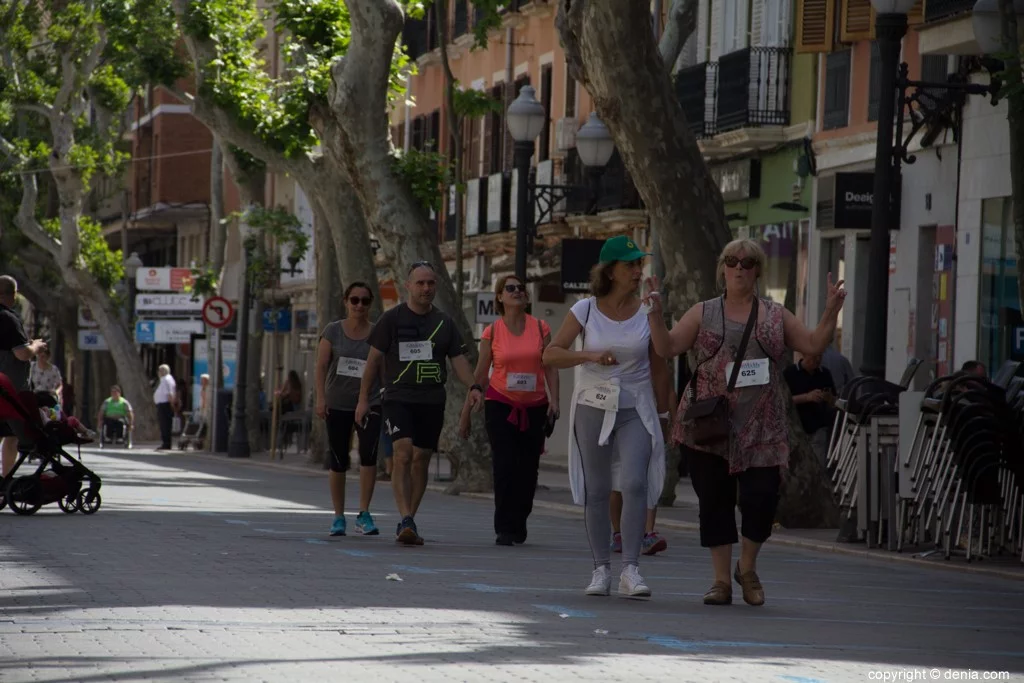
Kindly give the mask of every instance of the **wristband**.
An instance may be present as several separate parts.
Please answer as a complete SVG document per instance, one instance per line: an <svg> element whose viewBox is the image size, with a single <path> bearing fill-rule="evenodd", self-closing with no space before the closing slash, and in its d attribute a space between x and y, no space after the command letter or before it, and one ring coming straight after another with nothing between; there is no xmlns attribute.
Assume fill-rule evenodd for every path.
<svg viewBox="0 0 1024 683"><path fill-rule="evenodd" d="M483 393L483 391L482 387L478 384L475 384L471 385L469 390L471 391L475 390L481 393Z"/></svg>
<svg viewBox="0 0 1024 683"><path fill-rule="evenodd" d="M658 414L659 419L663 419L666 420L670 418L670 412L668 411L664 411L666 412L660 413Z"/></svg>

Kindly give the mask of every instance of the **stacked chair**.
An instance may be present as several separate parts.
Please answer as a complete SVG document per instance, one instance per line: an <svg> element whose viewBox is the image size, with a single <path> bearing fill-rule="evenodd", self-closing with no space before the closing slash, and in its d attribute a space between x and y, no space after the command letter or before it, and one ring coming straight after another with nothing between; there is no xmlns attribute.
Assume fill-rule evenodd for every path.
<svg viewBox="0 0 1024 683"><path fill-rule="evenodd" d="M901 552L905 546L942 548L947 559L963 551L967 560L1009 553L1024 562L1024 380L1022 363L1007 362L991 381L961 372L934 380L923 393L906 393L917 366L910 367L899 386L872 378L858 378L844 387L830 443L829 464L835 493L851 520L856 514L858 530L864 533L869 547L876 543Z"/></svg>

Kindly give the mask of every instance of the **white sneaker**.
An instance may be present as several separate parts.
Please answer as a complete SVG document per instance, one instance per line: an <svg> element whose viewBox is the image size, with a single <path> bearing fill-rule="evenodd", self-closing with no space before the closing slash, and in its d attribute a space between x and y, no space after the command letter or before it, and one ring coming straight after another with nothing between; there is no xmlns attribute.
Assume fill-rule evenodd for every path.
<svg viewBox="0 0 1024 683"><path fill-rule="evenodd" d="M650 588L645 584L644 580L639 573L637 565L626 565L623 570L620 577L619 594L626 597L648 597L652 594Z"/></svg>
<svg viewBox="0 0 1024 683"><path fill-rule="evenodd" d="M611 581L612 580L610 567L602 565L594 570L592 575L592 579L585 591L585 594L591 596L606 596L610 595Z"/></svg>

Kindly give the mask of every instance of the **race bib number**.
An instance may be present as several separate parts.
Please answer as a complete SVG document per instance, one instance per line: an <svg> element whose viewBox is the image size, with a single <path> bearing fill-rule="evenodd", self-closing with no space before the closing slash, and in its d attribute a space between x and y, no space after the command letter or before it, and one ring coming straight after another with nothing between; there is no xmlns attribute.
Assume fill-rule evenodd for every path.
<svg viewBox="0 0 1024 683"><path fill-rule="evenodd" d="M432 346L430 341L418 341L414 342L399 342L399 359L404 362L411 361L420 361L432 359Z"/></svg>
<svg viewBox="0 0 1024 683"><path fill-rule="evenodd" d="M605 411L615 412L618 408L620 391L620 387L616 385L606 384L586 388L579 394L578 404L589 406Z"/></svg>
<svg viewBox="0 0 1024 683"><path fill-rule="evenodd" d="M769 359L751 359L742 362L736 384L736 388L765 385L769 383L769 371L770 363ZM725 374L726 382L728 382L732 375L734 363L730 363L726 365Z"/></svg>
<svg viewBox="0 0 1024 683"><path fill-rule="evenodd" d="M366 360L343 357L340 357L336 369L336 375L357 378L362 378L366 364Z"/></svg>
<svg viewBox="0 0 1024 683"><path fill-rule="evenodd" d="M537 375L532 373L509 373L507 379L507 390L511 391L528 392L535 392L537 385Z"/></svg>

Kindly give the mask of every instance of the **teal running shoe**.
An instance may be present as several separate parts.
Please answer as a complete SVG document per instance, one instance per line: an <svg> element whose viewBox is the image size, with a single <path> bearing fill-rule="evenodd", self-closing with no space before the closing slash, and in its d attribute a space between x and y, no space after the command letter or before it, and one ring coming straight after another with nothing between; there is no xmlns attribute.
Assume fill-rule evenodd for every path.
<svg viewBox="0 0 1024 683"><path fill-rule="evenodd" d="M355 532L362 535L378 535L379 531L375 524L373 517L368 511L361 511L358 515L355 522Z"/></svg>
<svg viewBox="0 0 1024 683"><path fill-rule="evenodd" d="M344 515L336 515L330 530L330 536L346 536L346 519Z"/></svg>

